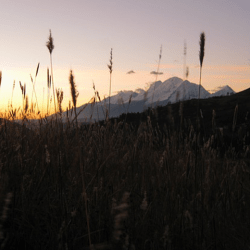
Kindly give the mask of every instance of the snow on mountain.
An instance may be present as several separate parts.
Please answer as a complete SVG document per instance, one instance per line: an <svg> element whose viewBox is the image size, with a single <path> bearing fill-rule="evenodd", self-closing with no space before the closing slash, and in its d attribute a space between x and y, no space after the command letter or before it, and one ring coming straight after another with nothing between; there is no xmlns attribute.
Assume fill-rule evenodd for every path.
<svg viewBox="0 0 250 250"><path fill-rule="evenodd" d="M168 103L174 103L180 101L198 98L199 94L199 85L192 83L187 80L183 81L183 80L177 77L173 77L163 82L159 81L152 83L146 91L142 89L138 89L135 91L120 91L115 95L111 96L110 101L110 112L109 117L117 117L123 113L134 112L141 112L149 107L153 107L157 105L165 105ZM77 120L84 120L88 121L91 119L96 121L105 119L107 111L109 110L109 96L102 101L94 104L84 105L77 108L77 112L80 112L82 110ZM200 98L203 99L215 96L227 95L235 92L228 86L223 87L218 91L212 95L201 86L200 89Z"/></svg>
<svg viewBox="0 0 250 250"><path fill-rule="evenodd" d="M142 91L132 100L135 101L140 101L144 100L146 105L150 105L150 104L168 99L177 88L178 88L182 81L183 80L177 77L173 77L163 82L159 81L152 83L146 91Z"/></svg>
<svg viewBox="0 0 250 250"><path fill-rule="evenodd" d="M129 102L130 97L131 99L131 100L135 98L138 94L137 92L131 91L119 91L116 95L112 96L111 95L110 102L110 103L115 104L120 104L124 103ZM106 100L106 102L109 102L109 97L107 97Z"/></svg>
<svg viewBox="0 0 250 250"><path fill-rule="evenodd" d="M211 93L211 97L222 96L226 96L228 95L235 94L235 91L231 90L233 89L231 88L227 85L223 87L218 91L212 94Z"/></svg>
<svg viewBox="0 0 250 250"><path fill-rule="evenodd" d="M190 82L186 80L184 80L176 90L176 93L177 99L171 98L170 102L175 102L181 100L187 100L194 99L198 98L199 94L199 85ZM208 98L210 97L210 93L206 90L205 90L203 86L200 86L200 98L203 99Z"/></svg>
<svg viewBox="0 0 250 250"><path fill-rule="evenodd" d="M149 96L147 103L150 104L152 103L170 99L174 94L181 84L183 82L182 79L181 79L177 77L173 77L163 82L161 82L161 84L156 85L156 88L153 82L148 91L148 98Z"/></svg>
<svg viewBox="0 0 250 250"><path fill-rule="evenodd" d="M184 81L177 77L173 77L163 82L159 81L152 83L146 91L140 89L135 92L131 91L121 91L117 94L111 97L111 103L116 104L129 102L130 96L132 101L140 101L145 100L145 105L149 106L153 103L164 101L173 103L180 100L186 100L196 98L198 98L199 89L199 85L195 84L188 81ZM208 98L211 94L201 86L200 98ZM106 102L108 102L108 98L106 98Z"/></svg>

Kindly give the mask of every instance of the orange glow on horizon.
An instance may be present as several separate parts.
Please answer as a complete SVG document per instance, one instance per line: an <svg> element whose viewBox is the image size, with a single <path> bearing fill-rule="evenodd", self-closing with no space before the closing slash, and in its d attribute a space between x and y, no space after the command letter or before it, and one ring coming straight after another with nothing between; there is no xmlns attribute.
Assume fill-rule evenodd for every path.
<svg viewBox="0 0 250 250"><path fill-rule="evenodd" d="M29 108L31 108L31 103L35 105L37 97L38 109L36 108L36 117L39 108L40 112L38 116L54 113L54 101L52 97L52 88L50 92L50 97L52 100L49 111L47 112L48 99L47 80L47 67L41 66L35 84L35 94L33 88L30 78L30 72L34 72L35 68L11 69L2 69L2 84L0 90L0 104L1 112L7 114L15 110L22 110L24 105L19 80L23 86L26 82L26 96L28 96ZM221 86L229 85L234 91L238 92L250 87L250 78L249 80L250 67L246 65L203 65L202 86L208 90L213 90ZM101 69L97 70L76 66L72 68L79 96L77 100L77 107L87 103L94 95L93 82L95 85L96 91L98 91L101 99L108 96L109 80L109 74L108 69ZM114 70L112 76L112 95L122 90L135 90L139 88L146 90L150 83L156 81L156 76L149 73L157 68L157 64L150 64L150 69L144 70L128 69L127 71L121 70ZM54 76L55 88L60 88L64 92L64 96L62 104L62 108L65 112L71 100L70 88L68 79L69 75L69 69L65 67L54 67ZM164 73L162 75L158 75L157 80L164 81L171 77L175 76L183 78L183 64L162 64L159 71ZM197 84L199 83L199 67L196 65L189 65L190 73L188 80ZM130 70L132 70L136 73L127 74ZM148 68L147 64L144 68ZM15 86L13 84L15 79ZM34 113L29 115L34 115Z"/></svg>

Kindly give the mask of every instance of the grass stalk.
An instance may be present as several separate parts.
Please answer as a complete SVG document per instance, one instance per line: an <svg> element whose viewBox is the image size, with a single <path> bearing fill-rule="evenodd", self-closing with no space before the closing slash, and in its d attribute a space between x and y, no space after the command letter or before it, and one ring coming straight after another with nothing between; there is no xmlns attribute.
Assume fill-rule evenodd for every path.
<svg viewBox="0 0 250 250"><path fill-rule="evenodd" d="M112 49L111 47L110 56L110 63L111 64L107 65L109 69L110 75L110 79L109 94L109 112L108 117L110 117L110 105L111 91L111 81L113 69L113 63L112 58L113 60L112 53Z"/></svg>
<svg viewBox="0 0 250 250"><path fill-rule="evenodd" d="M50 34L47 42L46 45L49 51L50 55L50 59L51 75L52 84L53 92L54 106L55 112L56 114L56 107L55 94L55 90L53 76L52 58L52 53L54 49L54 40L51 33L51 29L50 32Z"/></svg>
<svg viewBox="0 0 250 250"><path fill-rule="evenodd" d="M162 56L162 46L161 44L160 50L158 63L157 67L156 76L155 82L157 82L158 76L159 75L160 63ZM154 89L152 97L152 102L151 100L152 105L152 109L153 107L154 96L155 90L155 86L154 84Z"/></svg>
<svg viewBox="0 0 250 250"><path fill-rule="evenodd" d="M70 72L69 81L71 90L71 94L74 110L76 122L77 125L77 116L76 109L77 99L79 95L79 93L76 88L76 85L74 79L73 71L71 69Z"/></svg>

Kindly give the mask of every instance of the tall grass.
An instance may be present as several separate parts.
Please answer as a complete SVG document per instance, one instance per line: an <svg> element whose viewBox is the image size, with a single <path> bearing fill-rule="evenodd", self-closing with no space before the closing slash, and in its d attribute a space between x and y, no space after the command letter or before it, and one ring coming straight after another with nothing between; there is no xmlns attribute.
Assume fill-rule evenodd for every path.
<svg viewBox="0 0 250 250"><path fill-rule="evenodd" d="M76 122L77 124L77 116L76 109L77 99L79 95L79 93L76 88L76 85L74 79L73 71L71 70L70 69L69 81L71 92L72 101L75 115Z"/></svg>
<svg viewBox="0 0 250 250"><path fill-rule="evenodd" d="M110 56L110 64L107 65L109 69L110 75L110 80L109 95L109 111L108 118L110 115L110 105L111 91L111 81L113 69L113 58L112 49L111 47Z"/></svg>
<svg viewBox="0 0 250 250"><path fill-rule="evenodd" d="M0 128L0 209L0 240L1 248L12 249L159 249L248 249L250 245L250 175L249 164L250 148L247 131L237 127L238 105L234 112L232 128L233 133L238 135L238 144L243 146L235 150L232 139L227 145L227 138L216 125L216 114L213 110L210 134L203 136L198 126L185 116L187 103L176 103L165 108L150 109L141 114L134 115L135 119L129 119L130 115L126 114L126 118L108 119L98 123L80 124L76 126L71 122L65 122L61 119L54 120L47 117L38 120L38 125L28 129L29 123L25 122L19 124L7 119L1 119ZM78 94L74 80L73 72L70 71L69 81L75 115ZM57 95L59 113L64 93L58 89ZM29 105L23 109L23 121L29 117ZM28 101L24 85L20 84L24 99ZM93 84L96 97L100 98Z"/></svg>
<svg viewBox="0 0 250 250"><path fill-rule="evenodd" d="M205 51L205 34L203 31L200 35L200 50L199 54L200 64L200 74L199 89L199 98L200 100L200 95L201 81L202 69L204 57Z"/></svg>
<svg viewBox="0 0 250 250"><path fill-rule="evenodd" d="M48 38L48 40L46 44L47 47L49 51L50 55L50 59L51 73L50 86L52 81L53 94L54 104L54 109L56 114L56 108L55 93L54 81L53 76L52 58L52 53L54 49L54 40L51 33L51 29L50 32L50 34Z"/></svg>
<svg viewBox="0 0 250 250"><path fill-rule="evenodd" d="M182 133L166 124L158 124L156 116L152 114L137 124L110 120L105 123L84 125L76 132L75 127L49 121L40 123L37 129L30 131L24 126L20 126L4 121L0 128L1 189L2 207L7 193L12 193L12 202L2 229L7 250L25 247L31 249L76 249L93 246L97 249L119 249L123 248L150 249L244 249L249 245L249 213L250 203L248 198L250 189L248 165L249 150L244 149L235 154L229 147L221 157L219 148L214 147L221 139L216 131L199 148L196 173L202 180L197 181L197 188L194 192L193 185L195 178L195 140L198 135L192 125L187 125L187 120L183 121ZM165 115L171 116L171 112Z"/></svg>

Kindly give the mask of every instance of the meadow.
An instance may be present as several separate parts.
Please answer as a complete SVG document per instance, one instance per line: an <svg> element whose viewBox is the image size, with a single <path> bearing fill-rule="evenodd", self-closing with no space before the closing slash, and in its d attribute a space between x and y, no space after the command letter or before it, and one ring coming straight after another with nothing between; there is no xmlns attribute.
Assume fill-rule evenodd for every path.
<svg viewBox="0 0 250 250"><path fill-rule="evenodd" d="M0 133L0 206L0 240L2 249L153 249L248 249L250 245L250 163L249 159L250 149L249 131L250 125L247 116L249 109L249 90L232 96L202 100L192 100L146 110L141 114L125 114L115 119L110 119L97 123L82 124L76 120L63 122L60 112L60 99L57 95L58 113L54 118L40 117L35 127L28 117L33 111L25 105L22 109L22 119L17 122L13 119L14 110L10 110L7 116L1 118ZM76 88L72 96L73 107L68 112L75 110L77 93ZM72 88L76 87L71 72L69 81ZM197 115L197 107L203 110L203 118ZM109 68L112 75L112 62Z"/></svg>

